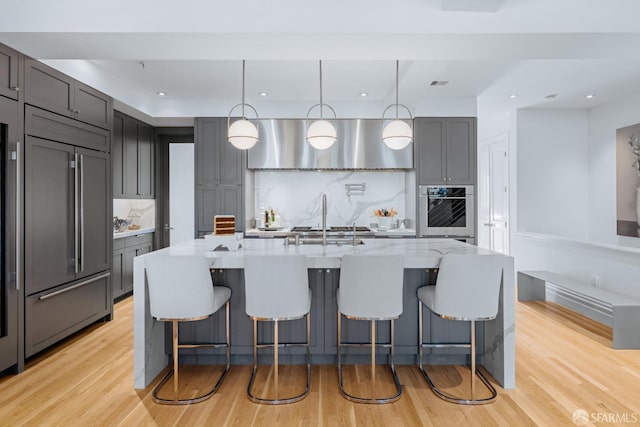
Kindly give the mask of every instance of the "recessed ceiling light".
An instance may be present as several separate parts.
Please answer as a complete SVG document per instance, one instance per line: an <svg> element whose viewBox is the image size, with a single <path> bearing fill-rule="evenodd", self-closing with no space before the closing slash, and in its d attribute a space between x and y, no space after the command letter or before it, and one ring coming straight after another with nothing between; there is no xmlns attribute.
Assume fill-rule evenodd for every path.
<svg viewBox="0 0 640 427"><path fill-rule="evenodd" d="M368 95L368 93L364 92L359 93L359 96L362 97L367 97Z"/></svg>
<svg viewBox="0 0 640 427"><path fill-rule="evenodd" d="M268 93L263 91L264 92L259 92L258 94L260 95L258 96L264 97L268 96Z"/></svg>
<svg viewBox="0 0 640 427"><path fill-rule="evenodd" d="M162 91L156 93L158 94L156 95L160 96L164 96L167 94L164 92L160 92Z"/></svg>
<svg viewBox="0 0 640 427"><path fill-rule="evenodd" d="M595 97L595 95L593 94L588 94L587 93L586 98L591 99Z"/></svg>
<svg viewBox="0 0 640 427"><path fill-rule="evenodd" d="M518 97L518 95L516 94L511 94L509 97L509 98L514 99Z"/></svg>
<svg viewBox="0 0 640 427"><path fill-rule="evenodd" d="M554 99L558 97L558 94L550 94L546 96L545 95L545 99Z"/></svg>

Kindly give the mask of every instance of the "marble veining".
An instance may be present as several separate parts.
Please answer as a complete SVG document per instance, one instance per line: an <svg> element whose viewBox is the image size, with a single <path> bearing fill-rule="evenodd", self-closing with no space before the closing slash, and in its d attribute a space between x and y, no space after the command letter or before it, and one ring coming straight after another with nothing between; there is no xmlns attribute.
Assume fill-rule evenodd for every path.
<svg viewBox="0 0 640 427"><path fill-rule="evenodd" d="M140 229L155 229L155 200L141 199L113 199L113 216L116 216L122 219L128 219L137 216Z"/></svg>
<svg viewBox="0 0 640 427"><path fill-rule="evenodd" d="M252 215L258 218L262 208L276 210L282 222L278 225L286 227L301 226L316 226L321 223L322 194L326 194L328 203L327 225L352 225L367 226L376 220L372 211L379 208L394 209L398 212L397 218L404 218L406 213L406 204L405 171L290 171L255 171L254 211ZM366 190L348 195L344 184L359 184L366 183Z"/></svg>

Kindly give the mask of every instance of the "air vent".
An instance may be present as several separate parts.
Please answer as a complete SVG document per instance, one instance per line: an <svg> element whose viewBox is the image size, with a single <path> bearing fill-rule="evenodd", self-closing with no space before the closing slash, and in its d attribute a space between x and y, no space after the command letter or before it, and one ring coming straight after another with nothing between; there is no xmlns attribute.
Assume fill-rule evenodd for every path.
<svg viewBox="0 0 640 427"><path fill-rule="evenodd" d="M443 86L449 84L449 81L441 81L435 80L430 83L430 86Z"/></svg>
<svg viewBox="0 0 640 427"><path fill-rule="evenodd" d="M558 97L558 94L552 94L545 96L545 99L554 99Z"/></svg>

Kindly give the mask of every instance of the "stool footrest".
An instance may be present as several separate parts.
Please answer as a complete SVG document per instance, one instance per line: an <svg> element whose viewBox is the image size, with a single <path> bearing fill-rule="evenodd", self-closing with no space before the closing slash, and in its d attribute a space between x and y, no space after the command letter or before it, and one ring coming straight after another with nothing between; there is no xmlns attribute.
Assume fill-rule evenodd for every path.
<svg viewBox="0 0 640 427"><path fill-rule="evenodd" d="M343 343L339 344L342 346L351 347L371 347L372 344L370 342L367 342L363 343ZM375 346L378 347L387 348L391 348L391 344L385 343L376 343Z"/></svg>
<svg viewBox="0 0 640 427"><path fill-rule="evenodd" d="M221 374L212 389L211 389L205 394L189 399L166 399L158 397L159 390L163 387L174 374L174 368L171 369L154 389L152 393L152 398L155 403L171 405L186 405L198 403L206 400L216 393L230 369L230 365L228 362L225 369Z"/></svg>
<svg viewBox="0 0 640 427"><path fill-rule="evenodd" d="M491 396L483 399L473 399L473 396L469 399L456 396L446 393L437 388L437 387L422 366L420 366L420 370L432 390L439 398L452 403L468 405L478 405L491 403L495 401L497 397L497 392L488 380L480 370L476 369L475 373L476 375L491 393Z"/></svg>
<svg viewBox="0 0 640 427"><path fill-rule="evenodd" d="M468 343L421 343L422 348L470 348L470 344Z"/></svg>

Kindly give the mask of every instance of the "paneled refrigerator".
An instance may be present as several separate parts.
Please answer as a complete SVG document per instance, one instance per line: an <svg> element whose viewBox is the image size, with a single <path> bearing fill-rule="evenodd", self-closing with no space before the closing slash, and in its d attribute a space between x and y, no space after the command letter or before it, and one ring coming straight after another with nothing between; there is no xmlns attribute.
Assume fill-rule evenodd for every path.
<svg viewBox="0 0 640 427"><path fill-rule="evenodd" d="M0 269L1 273L0 288L0 372L18 364L19 302L20 272L18 268L20 261L17 255L20 249L18 232L20 224L16 222L19 191L20 182L18 178L21 172L19 166L23 158L19 140L18 102L0 96Z"/></svg>

